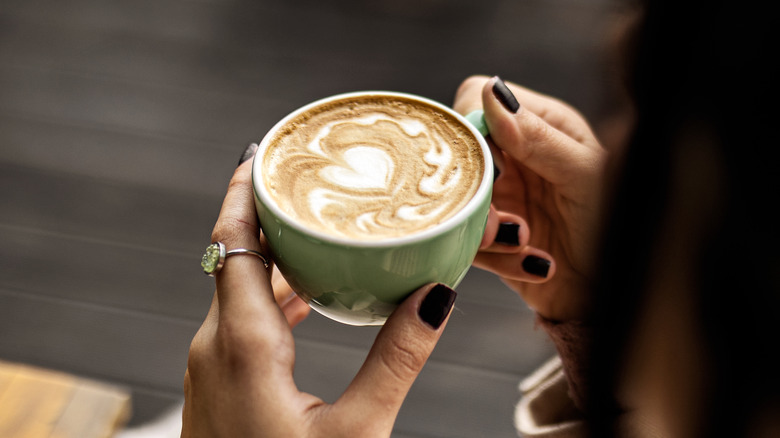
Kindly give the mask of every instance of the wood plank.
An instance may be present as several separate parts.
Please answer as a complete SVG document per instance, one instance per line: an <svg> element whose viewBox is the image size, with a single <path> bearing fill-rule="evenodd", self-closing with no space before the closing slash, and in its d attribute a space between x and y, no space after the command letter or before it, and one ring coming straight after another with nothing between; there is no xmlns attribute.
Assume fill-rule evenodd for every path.
<svg viewBox="0 0 780 438"><path fill-rule="evenodd" d="M7 437L20 437L39 438L51 436L52 426L61 416L70 401L75 389L77 381L75 377L63 374L30 369L25 367L19 367L9 385L0 398L0 436Z"/></svg>
<svg viewBox="0 0 780 438"><path fill-rule="evenodd" d="M59 120L69 123L79 123L142 134L163 135L212 143L243 145L258 138L278 120L297 105L259 96L230 96L197 90L158 86L135 82L123 82L55 71L17 68L0 64L0 111L23 114L41 118Z"/></svg>
<svg viewBox="0 0 780 438"><path fill-rule="evenodd" d="M154 437L168 437L175 438L180 437L183 396L182 391L167 391L151 390L135 385L132 389L132 416L123 431L132 431L133 435L125 436L120 434L115 438L144 438L143 433L151 429L155 431L169 431L167 434L160 433L148 434ZM170 422L175 423L173 427L154 426L163 422Z"/></svg>
<svg viewBox="0 0 780 438"><path fill-rule="evenodd" d="M10 384L13 378L17 371L15 364L11 364L11 363L0 360L0 399L3 395L3 394Z"/></svg>
<svg viewBox="0 0 780 438"><path fill-rule="evenodd" d="M84 380L80 380L75 387L74 391L67 405L53 426L49 436L53 438L104 438L111 437L116 430L124 426L131 414L129 393L95 382Z"/></svg>
<svg viewBox="0 0 780 438"><path fill-rule="evenodd" d="M227 183L246 144L222 144L104 129L98 126L62 123L56 120L30 118L3 112L0 116L3 128L0 132L0 164L30 169L38 179L48 171L53 179L60 175L78 175L98 180L91 183L99 184L105 181L129 185L131 190L135 187L150 188L154 191L181 192L207 199L221 199L226 191ZM27 176L17 175L6 177L6 181L19 178L20 184L29 184L23 180Z"/></svg>
<svg viewBox="0 0 780 438"><path fill-rule="evenodd" d="M5 0L0 11L0 192L0 324L0 355L132 387L135 425L178 403L188 346L208 307L214 283L198 271L198 258L209 236L238 153L290 110L325 95L360 89L388 89L418 93L449 104L460 80L473 73L495 74L570 101L591 119L601 109L603 82L598 66L608 1L554 0L508 0L431 2L387 1L345 5L304 0L271 3L248 0L146 0L112 3L96 0ZM516 436L510 422L517 380L553 351L543 332L534 329L532 314L519 298L490 274L475 269L464 279L451 323L404 406L393 436L399 438L447 436ZM315 314L296 329L298 361L295 372L301 387L331 400L337 397L357 371L377 330L342 326Z"/></svg>
<svg viewBox="0 0 780 438"><path fill-rule="evenodd" d="M554 348L543 331L535 329L533 315L528 309L504 308L491 303L480 302L479 298L498 294L504 291L468 290L459 287L459 296L449 324L432 355L433 360L481 369L507 373L529 373L540 363L554 354ZM379 329L375 328L345 326L314 314L294 330L296 336L312 341L364 349L370 348Z"/></svg>
<svg viewBox="0 0 780 438"><path fill-rule="evenodd" d="M194 251L191 256L161 253L144 249L92 242L48 234L31 233L0 227L0 239L4 244L0 251L0 287L21 294L30 294L84 304L101 305L117 309L179 318L195 322L201 322L210 304L214 289L213 280L204 275L199 265L199 256Z"/></svg>
<svg viewBox="0 0 780 438"><path fill-rule="evenodd" d="M161 38L146 34L132 34L101 29L92 30L74 26L71 22L55 25L37 22L22 22L9 18L9 30L0 42L0 56L11 65L24 68L45 69L109 78L226 94L236 97L250 95L260 97L278 94L289 100L303 102L314 94L348 90L368 86L354 82L357 75L343 75L345 71L358 71L375 83L382 84L404 73L401 69L404 64L389 63L386 58L368 59L361 55L325 54L318 51L307 53L300 50L283 50L268 43L242 48L235 44L217 45L213 43ZM312 65L324 67L317 70L318 81L310 81ZM290 87L282 95L278 87L269 87L269 83Z"/></svg>
<svg viewBox="0 0 780 438"><path fill-rule="evenodd" d="M498 437L517 437L512 424L512 412L518 398L516 387L522 375L491 373L468 367L461 367L431 360L425 367L413 386L408 397L399 414L394 430L404 433L426 436L469 437L481 436ZM365 358L365 353L345 348L326 347L318 343L300 343L296 351L296 381L300 389L317 395L328 401L334 401L347 386Z"/></svg>
<svg viewBox="0 0 780 438"><path fill-rule="evenodd" d="M172 394L179 394L189 343L198 325L74 304L31 299L27 296L0 294L0 352L11 360L22 361L134 386L153 387ZM447 436L474 436L477 431L496 431L496 437L511 429L511 408L517 397L515 386L523 374L487 372L474 367L460 366L433 360L420 377L401 417L415 424L407 429L399 418L399 429L417 431L424 419L436 418L442 421L427 426L429 431L444 426ZM301 339L297 343L296 378L301 388L331 401L337 397L358 370L368 350L345 347ZM487 415L488 410L507 417L504 424L493 424L497 414ZM37 327L34 332L24 327Z"/></svg>
<svg viewBox="0 0 780 438"><path fill-rule="evenodd" d="M60 68L70 71L95 72L146 81L163 81L167 84L234 93L236 97L252 94L258 97L276 97L300 104L335 92L368 88L385 88L419 93L448 103L458 82L472 73L496 73L566 99L579 106L587 114L594 110L588 105L599 97L598 71L594 69L594 58L602 49L605 2L566 2L541 5L527 2L502 1L482 4L449 5L418 21L395 11L345 10L337 8L300 8L292 2L273 6L245 3L228 8L208 6L195 17L179 14L169 18L184 21L182 27L203 26L201 14L210 14L211 28L231 21L235 32L221 29L206 43L145 29L150 23L141 22L142 13L128 13L136 28L121 24L115 31L81 17L51 21L36 16L35 21L66 36L74 32L75 44L83 40L84 29L93 29L100 44L92 44L64 60ZM45 51L50 45L40 44L44 52L33 60L28 52L15 52L15 58L39 65L50 65ZM529 17L522 30L534 38L519 38L515 30L517 17ZM323 15L345 24L337 33ZM292 16L299 32L287 32ZM33 18L17 12L9 20L19 20L18 16ZM104 8L89 4L102 13ZM140 11L151 6L138 6Z"/></svg>
<svg viewBox="0 0 780 438"><path fill-rule="evenodd" d="M458 295L457 302L460 303L464 301L474 301L484 305L491 305L507 309L517 310L521 314L528 315L528 307L522 300L517 293L508 288L495 274L476 268L472 267L461 283L457 288Z"/></svg>
<svg viewBox="0 0 780 438"><path fill-rule="evenodd" d="M61 236L26 233L0 227L0 240L6 243L0 250L0 287L25 293L67 301L100 305L115 309L178 318L197 324L202 320L210 304L214 282L200 273L197 259L95 242L86 242ZM483 283L477 291L459 287L459 299L450 324L434 354L438 360L507 372L527 372L553 352L543 332L534 330L533 315L525 307L505 307L490 301L490 296L511 295L509 291L488 289ZM304 339L366 349L372 344L378 329L344 326L314 313L295 330L296 335ZM48 272L45 276L35 275L41 271ZM496 337L497 333L514 335Z"/></svg>
<svg viewBox="0 0 780 438"><path fill-rule="evenodd" d="M144 33L175 38L211 39L214 34L214 21L223 17L229 9L220 5L210 5L206 2L194 1L170 1L158 2L147 0L141 0L128 3L116 3L110 4L92 0L72 0L58 1L36 0L5 0L3 4L3 13L14 18L21 18L26 20L55 25L64 22L70 22L77 27Z"/></svg>
<svg viewBox="0 0 780 438"><path fill-rule="evenodd" d="M129 306L131 301L144 302L142 298L129 298L138 294L151 297L157 308L175 308L175 301L161 306L155 294L165 294L184 300L188 291L208 295L212 286L199 272L198 261L211 229L222 198L210 198L150 189L50 172L44 172L0 164L0 183L16 189L0 193L0 234L8 244L0 249L0 283L12 289L43 293L49 291L58 296L57 290L66 287L66 293L77 299L90 299L84 294L91 290L103 292L114 289L117 298L126 294L127 298L114 302ZM523 310L525 305L492 275L478 270L472 270L459 288L461 301L474 300L504 308ZM46 265L48 276L35 275ZM186 312L179 316L192 317L200 314ZM135 212L144 212L139 218ZM111 299L103 303L111 305Z"/></svg>
<svg viewBox="0 0 780 438"><path fill-rule="evenodd" d="M33 438L53 437L64 438L104 438L109 436L119 427L123 426L129 415L130 400L129 393L122 389L99 382L79 378L73 375L11 362L0 361L0 374L6 382L4 391L0 391L0 436L6 437Z"/></svg>
<svg viewBox="0 0 780 438"><path fill-rule="evenodd" d="M5 359L63 371L93 379L126 385L137 385L180 392L190 342L200 324L195 323L64 301L55 301L0 291L0 354Z"/></svg>
<svg viewBox="0 0 780 438"><path fill-rule="evenodd" d="M0 187L14 187L14 190L4 190L0 195L0 224L12 227L43 230L64 235L84 236L96 241L103 241L135 247L155 249L161 252L191 254L198 259L209 242L212 229L222 202L222 195L208 196L167 190L163 188L137 187L121 183L6 165L0 162ZM226 191L228 176L224 176L220 183Z"/></svg>

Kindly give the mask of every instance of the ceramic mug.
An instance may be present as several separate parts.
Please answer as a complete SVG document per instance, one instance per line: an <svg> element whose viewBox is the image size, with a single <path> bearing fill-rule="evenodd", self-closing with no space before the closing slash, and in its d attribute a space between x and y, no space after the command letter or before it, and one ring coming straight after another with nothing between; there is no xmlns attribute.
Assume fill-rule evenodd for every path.
<svg viewBox="0 0 780 438"><path fill-rule="evenodd" d="M404 93L369 91L337 95L313 102L293 112L277 123L265 136L259 145L253 164L253 182L256 208L261 226L275 262L284 277L296 293L316 311L334 320L351 325L382 325L395 308L411 293L427 283L443 283L454 289L467 273L477 252L484 233L491 199L494 167L488 145L480 132L478 116L467 119L446 106L426 98ZM263 158L278 131L290 128L290 120L315 108L343 99L364 96L368 98L379 96L394 97L427 105L465 127L478 143L484 165L476 191L466 205L443 222L418 232L379 240L366 240L341 237L315 230L300 223L280 208L272 199L264 182Z"/></svg>

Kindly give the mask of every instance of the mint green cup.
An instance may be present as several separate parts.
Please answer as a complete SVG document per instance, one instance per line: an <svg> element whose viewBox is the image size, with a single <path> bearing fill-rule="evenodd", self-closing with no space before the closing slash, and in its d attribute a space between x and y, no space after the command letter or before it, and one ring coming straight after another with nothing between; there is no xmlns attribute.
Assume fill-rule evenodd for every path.
<svg viewBox="0 0 780 438"><path fill-rule="evenodd" d="M314 102L295 111L276 124L261 141L253 165L253 182L256 208L262 229L271 251L271 256L286 280L297 294L316 311L333 320L352 325L382 325L398 305L412 292L427 283L443 283L454 289L466 274L477 252L483 236L492 195L493 164L490 152L483 135L465 118L446 106L425 98L403 93L371 91L337 95ZM477 191L466 205L447 220L417 233L375 241L366 241L334 236L305 227L279 208L270 197L263 181L263 157L276 131L286 128L289 120L312 108L341 98L368 95L396 96L420 102L452 116L471 132L480 145L484 162L484 171Z"/></svg>

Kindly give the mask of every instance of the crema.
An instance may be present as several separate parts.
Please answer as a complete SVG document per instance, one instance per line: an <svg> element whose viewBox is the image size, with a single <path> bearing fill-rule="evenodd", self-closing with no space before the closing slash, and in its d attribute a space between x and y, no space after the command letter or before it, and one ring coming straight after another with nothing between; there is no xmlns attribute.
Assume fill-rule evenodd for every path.
<svg viewBox="0 0 780 438"><path fill-rule="evenodd" d="M468 203L479 187L485 168L480 145L468 128L454 117L424 103L397 96L364 96L346 98L317 106L291 119L276 133L262 157L263 181L272 200L284 213L303 226L334 236L362 240L379 240L418 233L445 221Z"/></svg>

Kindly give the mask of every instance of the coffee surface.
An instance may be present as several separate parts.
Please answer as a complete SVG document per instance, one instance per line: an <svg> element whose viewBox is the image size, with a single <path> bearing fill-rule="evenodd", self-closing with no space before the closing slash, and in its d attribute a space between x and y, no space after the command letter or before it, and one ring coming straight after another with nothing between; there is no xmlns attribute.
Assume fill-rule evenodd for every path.
<svg viewBox="0 0 780 438"><path fill-rule="evenodd" d="M484 161L479 143L470 131L452 116L424 103L395 96L348 97L316 107L296 117L275 133L263 157L263 179L268 192L280 209L306 227L336 236L362 240L377 240L416 233L441 223L465 206L477 191L484 171Z"/></svg>

